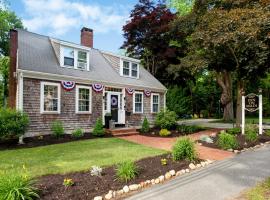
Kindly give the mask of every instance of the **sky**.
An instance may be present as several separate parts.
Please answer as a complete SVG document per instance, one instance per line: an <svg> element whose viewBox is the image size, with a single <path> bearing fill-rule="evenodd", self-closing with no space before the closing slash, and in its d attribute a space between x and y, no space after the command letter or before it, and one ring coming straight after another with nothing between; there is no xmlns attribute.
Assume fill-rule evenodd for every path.
<svg viewBox="0 0 270 200"><path fill-rule="evenodd" d="M9 9L15 12L17 16L21 18L24 25L29 31L76 43L80 44L80 31L82 27L87 27L94 30L94 48L112 52L119 53L119 48L123 43L124 39L123 36L122 28L129 19L130 12L138 1L139 0L9 0Z"/></svg>

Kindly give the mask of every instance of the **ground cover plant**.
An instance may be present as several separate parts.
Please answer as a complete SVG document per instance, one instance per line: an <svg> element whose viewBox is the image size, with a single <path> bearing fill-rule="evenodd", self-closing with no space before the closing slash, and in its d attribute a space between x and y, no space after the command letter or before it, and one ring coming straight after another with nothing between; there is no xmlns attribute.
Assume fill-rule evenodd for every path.
<svg viewBox="0 0 270 200"><path fill-rule="evenodd" d="M125 182L129 181L133 179L139 174L139 170L135 163L131 161L126 161L117 165L116 170L116 174L118 179Z"/></svg>
<svg viewBox="0 0 270 200"><path fill-rule="evenodd" d="M172 134L171 133L169 130L165 129L161 129L159 133L160 136L162 137L166 137Z"/></svg>
<svg viewBox="0 0 270 200"><path fill-rule="evenodd" d="M97 138L99 139L83 140L60 144L44 146L42 147L29 148L13 150L8 150L0 151L0 171L6 171L10 173L20 170L24 164L31 173L30 176L33 177L49 174L54 174L61 173L59 174L84 170L89 170L91 166L95 165L102 166L106 166L118 163L121 161L130 160L137 160L145 157L158 155L164 153L164 151L147 147L116 138Z"/></svg>

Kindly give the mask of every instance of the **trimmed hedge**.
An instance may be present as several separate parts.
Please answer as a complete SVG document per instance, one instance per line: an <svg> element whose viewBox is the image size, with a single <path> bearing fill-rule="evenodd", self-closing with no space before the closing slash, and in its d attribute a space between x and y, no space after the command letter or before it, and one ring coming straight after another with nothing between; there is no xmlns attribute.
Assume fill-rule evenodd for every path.
<svg viewBox="0 0 270 200"><path fill-rule="evenodd" d="M28 115L22 112L11 109L4 109L0 110L0 140L16 139L25 134L29 125L29 119Z"/></svg>

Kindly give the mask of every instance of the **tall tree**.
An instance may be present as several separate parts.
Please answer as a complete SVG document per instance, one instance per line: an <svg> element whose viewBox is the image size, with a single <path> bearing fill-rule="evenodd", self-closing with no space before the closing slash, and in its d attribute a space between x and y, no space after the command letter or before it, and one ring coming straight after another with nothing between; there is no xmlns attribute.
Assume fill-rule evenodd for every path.
<svg viewBox="0 0 270 200"><path fill-rule="evenodd" d="M165 3L160 2L156 4L150 0L140 0L139 2L131 12L130 16L130 20L123 28L125 41L122 47L126 49L128 54L132 56L136 57L141 60L146 69L164 83L172 82L166 71L167 66L171 63L178 63L176 54L181 54L181 49L178 47L170 46L170 41L173 36L169 32L170 29L169 24L176 16L167 8Z"/></svg>
<svg viewBox="0 0 270 200"><path fill-rule="evenodd" d="M0 109L3 105L3 107L6 107L6 98L8 95L8 86L9 68L9 57L5 56L7 57L0 57Z"/></svg>

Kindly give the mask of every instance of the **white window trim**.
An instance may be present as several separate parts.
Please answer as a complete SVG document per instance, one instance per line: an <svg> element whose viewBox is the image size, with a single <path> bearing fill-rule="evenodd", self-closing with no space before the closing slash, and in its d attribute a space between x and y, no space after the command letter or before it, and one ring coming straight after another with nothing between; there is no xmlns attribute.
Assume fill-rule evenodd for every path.
<svg viewBox="0 0 270 200"><path fill-rule="evenodd" d="M89 51L83 49L79 49L75 47L69 46L65 46L61 45L60 48L60 66L66 68L74 69L83 71L87 70L88 72L90 69L90 58ZM74 66L68 66L64 65L64 48L72 48L74 52ZM81 69L79 69L77 65L78 65L78 51L82 51L87 53L87 63L86 68L85 70Z"/></svg>
<svg viewBox="0 0 270 200"><path fill-rule="evenodd" d="M130 78L139 79L140 69L140 64L136 62L130 61L127 59L120 59L120 74L121 76ZM123 72L123 62L125 61L129 63L129 75L124 75ZM132 74L132 66L133 62L135 64L137 64L137 77L133 77Z"/></svg>
<svg viewBox="0 0 270 200"><path fill-rule="evenodd" d="M140 114L142 114L144 111L144 96L143 92L134 92L133 95L133 113ZM135 95L137 94L141 94L142 96L142 111L140 112L136 112L135 109Z"/></svg>
<svg viewBox="0 0 270 200"><path fill-rule="evenodd" d="M47 82L41 82L40 87L40 113L43 114L60 114L61 112L61 88L59 83ZM44 86L46 85L57 86L58 94L58 106L57 111L44 111Z"/></svg>
<svg viewBox="0 0 270 200"><path fill-rule="evenodd" d="M160 110L160 94L156 93L151 93L151 113L158 113ZM154 112L153 109L153 96L158 96L158 112Z"/></svg>
<svg viewBox="0 0 270 200"><path fill-rule="evenodd" d="M76 114L91 114L92 112L92 88L88 86L76 85L76 96L75 100L76 100L75 104L75 108ZM79 90L80 88L87 89L89 89L89 111L79 111Z"/></svg>

